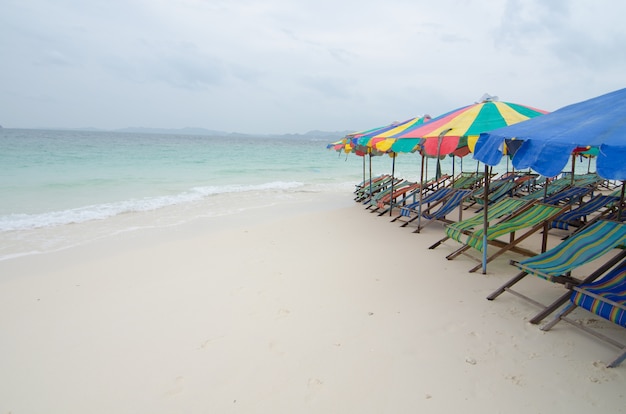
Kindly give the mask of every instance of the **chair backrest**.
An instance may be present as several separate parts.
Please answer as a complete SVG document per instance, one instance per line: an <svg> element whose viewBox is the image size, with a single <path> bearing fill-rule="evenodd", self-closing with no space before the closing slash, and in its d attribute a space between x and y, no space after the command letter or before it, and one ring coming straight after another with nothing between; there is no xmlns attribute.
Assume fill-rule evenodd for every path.
<svg viewBox="0 0 626 414"><path fill-rule="evenodd" d="M487 232L487 239L494 240L501 236L526 228L532 227L551 219L555 215L563 209L560 207L537 203L506 220L500 222L490 227ZM476 249L482 251L483 245L483 229L478 229L473 234L468 237L467 244Z"/></svg>
<svg viewBox="0 0 626 414"><path fill-rule="evenodd" d="M527 272L543 278L548 279L552 276L564 275L579 266L596 259L626 242L626 223L604 220L598 220L575 233L553 248L536 256L521 261L516 265Z"/></svg>
<svg viewBox="0 0 626 414"><path fill-rule="evenodd" d="M422 215L429 219L438 219L444 217L462 204L463 200L471 194L472 190L466 189L459 189L453 191L451 195L450 195L436 212L426 212Z"/></svg>
<svg viewBox="0 0 626 414"><path fill-rule="evenodd" d="M565 189L545 198L542 202L549 204L558 204L562 202L568 202L575 201L581 197L591 192L591 188L587 187L577 187L570 187Z"/></svg>
<svg viewBox="0 0 626 414"><path fill-rule="evenodd" d="M569 222L588 215L599 210L604 207L616 202L619 201L619 197L608 195L597 195L577 208L571 210L557 216L552 223L552 227L567 230L569 226Z"/></svg>
<svg viewBox="0 0 626 414"><path fill-rule="evenodd" d="M626 327L626 260L624 260L601 279L587 284L584 284L574 287L570 300L574 304L602 317L621 326Z"/></svg>
<svg viewBox="0 0 626 414"><path fill-rule="evenodd" d="M487 210L487 220L490 221L499 219L514 212L523 206L527 205L529 201L508 197L497 202ZM446 235L454 240L459 241L464 233L464 232L479 226L484 222L484 218L483 214L478 214L472 217L446 226Z"/></svg>

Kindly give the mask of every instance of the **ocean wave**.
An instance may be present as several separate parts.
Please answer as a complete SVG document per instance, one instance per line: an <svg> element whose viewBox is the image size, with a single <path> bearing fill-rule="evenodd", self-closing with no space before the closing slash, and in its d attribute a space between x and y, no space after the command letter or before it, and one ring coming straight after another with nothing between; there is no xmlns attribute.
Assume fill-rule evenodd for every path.
<svg viewBox="0 0 626 414"><path fill-rule="evenodd" d="M101 220L128 213L152 211L167 207L181 204L198 202L209 197L237 193L263 193L296 191L305 185L300 182L290 182L277 181L251 185L227 185L194 187L187 191L177 194L126 200L122 201L83 206L77 208L33 214L11 214L0 216L0 232L6 232L33 229L79 223L94 220Z"/></svg>

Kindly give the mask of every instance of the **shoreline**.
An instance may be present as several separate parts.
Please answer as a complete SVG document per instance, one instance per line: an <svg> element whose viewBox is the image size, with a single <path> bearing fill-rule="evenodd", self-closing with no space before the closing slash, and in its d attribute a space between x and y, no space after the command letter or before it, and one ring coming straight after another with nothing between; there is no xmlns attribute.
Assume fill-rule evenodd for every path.
<svg viewBox="0 0 626 414"><path fill-rule="evenodd" d="M548 333L527 322L536 309L508 294L490 303L484 297L515 273L504 259L491 263L487 275L466 273L472 263L466 259L444 260L452 245L431 251L427 247L442 236L441 226L434 222L419 235L364 210L347 193L254 209L224 217L198 219L185 225L124 234L66 250L0 262L0 348L0 412L196 412L407 412L424 409L436 412L479 411L518 413L591 409L624 413L626 367L604 368L616 350L561 323ZM524 288L549 295L562 290L544 281L529 278Z"/></svg>

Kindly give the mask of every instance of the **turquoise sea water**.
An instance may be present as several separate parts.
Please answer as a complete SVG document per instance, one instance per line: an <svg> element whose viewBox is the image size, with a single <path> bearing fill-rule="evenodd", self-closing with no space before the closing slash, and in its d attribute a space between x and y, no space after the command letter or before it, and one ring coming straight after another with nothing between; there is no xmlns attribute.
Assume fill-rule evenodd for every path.
<svg viewBox="0 0 626 414"><path fill-rule="evenodd" d="M0 260L61 249L117 233L147 227L170 226L190 221L198 217L218 216L294 198L332 192L345 194L348 201L355 183L362 181L363 165L360 157L342 155L326 149L329 138L303 137L211 137L205 136L72 131L6 129L0 129L0 194ZM373 161L373 173L390 172L390 158ZM404 168L414 176L419 172L414 163L418 157L406 157Z"/></svg>
<svg viewBox="0 0 626 414"><path fill-rule="evenodd" d="M0 195L0 260L61 249L118 233L142 228L177 225L201 217L219 216L305 196L310 198L322 193L341 193L349 201L355 184L369 174L369 163L354 155L342 154L326 149L329 138L304 137L224 137L106 132L27 130L0 128ZM420 175L420 157L416 154L402 154L396 158L395 175L418 182ZM372 174L391 173L392 158L381 156L372 158ZM457 159L455 171L482 169L469 157L462 161ZM451 160L446 158L441 166L444 171L452 172ZM434 174L436 164L431 159L428 165L429 176Z"/></svg>

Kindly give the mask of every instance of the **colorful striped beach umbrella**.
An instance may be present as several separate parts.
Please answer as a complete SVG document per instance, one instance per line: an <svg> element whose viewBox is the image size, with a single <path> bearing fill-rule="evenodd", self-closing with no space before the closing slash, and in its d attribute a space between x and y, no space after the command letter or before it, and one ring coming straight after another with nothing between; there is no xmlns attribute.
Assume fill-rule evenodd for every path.
<svg viewBox="0 0 626 414"><path fill-rule="evenodd" d="M414 118L385 131L378 133L371 138L369 142L370 146L381 152L392 152L396 153L401 152L414 152L416 147L410 148L407 146L400 148L399 146L396 151L391 147L396 140L395 137L405 132L410 129L418 127L431 119L430 115L425 115L422 117Z"/></svg>
<svg viewBox="0 0 626 414"><path fill-rule="evenodd" d="M397 121L387 125L373 128L367 130L359 131L348 134L341 140L326 145L328 149L333 149L339 152L354 153L359 156L363 156L372 152L372 145L370 144L370 140L377 135L404 125L407 125L403 130L415 124L415 121L421 118L413 118L402 122L397 122ZM382 155L376 149L372 155Z"/></svg>
<svg viewBox="0 0 626 414"><path fill-rule="evenodd" d="M365 181L365 155L369 155L369 173L371 182L372 171L371 170L372 165L371 157L377 155L389 154L393 159L392 172L393 177L395 166L395 153L387 150L381 150L376 148L375 144L380 141L384 140L389 133L398 133L412 127L423 123L423 119L419 117L415 117L405 121L392 123L384 126L351 133L346 135L342 140L328 144L327 148L340 152L351 153L363 157L363 178Z"/></svg>
<svg viewBox="0 0 626 414"><path fill-rule="evenodd" d="M359 153L366 154L380 155L387 152L386 150L382 151L375 146L375 144L385 139L393 131L399 132L423 123L422 118L416 117L400 122L394 122L384 127L377 128L364 133L360 133L350 137L350 143Z"/></svg>
<svg viewBox="0 0 626 414"><path fill-rule="evenodd" d="M499 102L496 97L485 95L480 102L465 106L441 115L422 125L407 130L398 136L398 141L405 139L422 139L421 146L424 154L438 157L450 154L462 156L472 152L480 134L520 122L547 113L546 111L523 105L506 102Z"/></svg>
<svg viewBox="0 0 626 414"><path fill-rule="evenodd" d="M399 136L399 140L406 139L422 139L421 147L424 154L438 157L437 171L440 171L439 159L443 156L450 154L462 156L472 152L481 133L486 132L518 123L547 113L547 111L519 104L504 102L499 102L497 98L485 94L479 102L454 110L439 116L421 126L409 130ZM485 165L485 207L483 211L484 215L485 245L487 244L486 238L488 202L487 197L489 185L488 165ZM486 249L483 251L483 273L486 273Z"/></svg>

